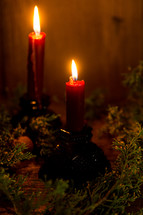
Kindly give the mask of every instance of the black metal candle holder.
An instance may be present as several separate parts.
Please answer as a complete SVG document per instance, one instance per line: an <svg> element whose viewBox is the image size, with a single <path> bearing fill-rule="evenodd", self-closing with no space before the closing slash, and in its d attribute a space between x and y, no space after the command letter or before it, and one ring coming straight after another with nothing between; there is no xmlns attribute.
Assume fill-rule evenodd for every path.
<svg viewBox="0 0 143 215"><path fill-rule="evenodd" d="M72 132L65 129L60 128L59 118L56 125L55 141L51 155L43 156L44 162L40 169L39 173L39 177L44 180L46 175L46 179L52 179L54 180L58 178L62 178L66 180L69 180L74 183L75 186L79 188L81 185L86 183L87 181L96 179L100 174L104 174L106 170L110 170L110 164L106 157L105 157L104 153L96 144L91 141L92 135L92 128L86 125L83 128L80 132ZM41 105L42 108L39 108L39 105L36 100L30 100L26 93L20 100L21 111L17 115L13 117L13 125L16 125L24 116L28 116L27 126L33 116L37 116L44 115L48 113L53 114L53 112L47 109L50 103L50 99L49 96L45 95L42 96ZM27 130L32 141L35 142L36 135L31 132L33 131ZM38 147L37 151L41 150Z"/></svg>
<svg viewBox="0 0 143 215"><path fill-rule="evenodd" d="M105 157L104 153L96 144L91 141L92 133L92 127L85 126L81 132L73 133L66 130L60 129L57 133L57 144L56 151L50 156L45 158L45 161L41 168L39 172L39 177L43 179L46 177L47 179L51 179L55 180L57 178L64 178L62 179L73 181L75 186L79 187L87 181L96 179L100 174L105 174L106 169L110 171L110 164L106 157Z"/></svg>
<svg viewBox="0 0 143 215"><path fill-rule="evenodd" d="M50 97L48 95L44 94L42 94L41 102L40 107L37 101L33 99L29 99L28 94L26 93L21 97L19 102L20 108L17 114L14 115L12 119L12 123L14 127L26 116L30 119L30 118L42 115L45 115L49 113L53 113L52 111L48 109L48 107L50 104Z"/></svg>
<svg viewBox="0 0 143 215"><path fill-rule="evenodd" d="M20 99L20 105L23 111L24 112L29 115L41 115L46 113L47 111L47 109L50 104L50 97L48 95L44 94L42 94L40 106L39 103L34 99L29 99L28 94L24 94Z"/></svg>

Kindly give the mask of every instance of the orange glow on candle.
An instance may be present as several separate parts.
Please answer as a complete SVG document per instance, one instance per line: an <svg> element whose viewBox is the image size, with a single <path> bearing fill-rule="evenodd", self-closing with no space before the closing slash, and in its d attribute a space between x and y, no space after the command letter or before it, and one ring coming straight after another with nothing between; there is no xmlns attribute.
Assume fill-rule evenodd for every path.
<svg viewBox="0 0 143 215"><path fill-rule="evenodd" d="M34 32L37 34L40 34L40 20L38 11L38 7L36 5L34 8L34 12L33 25Z"/></svg>
<svg viewBox="0 0 143 215"><path fill-rule="evenodd" d="M78 80L78 74L76 65L73 59L72 61L72 76L69 77L69 80L70 81L66 82L66 125L68 130L74 132L78 132L82 130L84 125L84 94L85 84L84 80Z"/></svg>
<svg viewBox="0 0 143 215"><path fill-rule="evenodd" d="M34 32L32 32L28 35L29 41L28 60L28 65L27 63L28 71L28 99L31 99L28 101L31 101L36 100L36 101L38 104L38 108L41 109L42 107L41 100L42 102L42 97L43 93L42 92L43 88L44 68L44 59L45 41L46 34L40 31L40 23L38 11L38 7L36 5L34 8L33 24L33 28Z"/></svg>
<svg viewBox="0 0 143 215"><path fill-rule="evenodd" d="M74 60L72 60L72 76L73 80L77 80L78 78L78 74L76 65Z"/></svg>

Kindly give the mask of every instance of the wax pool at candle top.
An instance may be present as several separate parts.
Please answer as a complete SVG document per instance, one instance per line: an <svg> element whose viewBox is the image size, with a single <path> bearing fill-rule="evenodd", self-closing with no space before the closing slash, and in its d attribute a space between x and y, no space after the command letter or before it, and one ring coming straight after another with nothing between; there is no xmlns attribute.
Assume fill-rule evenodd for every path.
<svg viewBox="0 0 143 215"><path fill-rule="evenodd" d="M29 38L36 40L42 40L40 39L45 38L46 34L44 32L38 33L33 32L29 34Z"/></svg>
<svg viewBox="0 0 143 215"><path fill-rule="evenodd" d="M78 81L72 80L74 81L70 81L66 83L67 86L74 87L78 87L79 85L79 87L84 85L86 83L82 80L83 81L76 80Z"/></svg>

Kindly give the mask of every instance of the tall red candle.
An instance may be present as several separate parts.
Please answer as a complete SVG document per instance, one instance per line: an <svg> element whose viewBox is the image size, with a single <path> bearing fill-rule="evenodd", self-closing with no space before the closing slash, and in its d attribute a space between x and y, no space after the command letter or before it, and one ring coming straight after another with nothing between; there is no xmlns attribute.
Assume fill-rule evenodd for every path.
<svg viewBox="0 0 143 215"><path fill-rule="evenodd" d="M34 17L33 24L34 32L31 32L29 35L29 43L28 62L28 98L31 100L35 100L38 102L39 108L41 104L41 99L43 87L43 78L44 74L43 70L44 64L44 58L45 40L46 35L44 32L40 32L40 24L38 10L37 6L35 6L34 11Z"/></svg>
<svg viewBox="0 0 143 215"><path fill-rule="evenodd" d="M69 82L66 82L66 119L67 129L73 132L78 132L82 130L84 125L84 96L85 84L84 80L78 81L80 80L77 80L77 71L76 66L73 60L72 61L72 77L70 77ZM76 74L74 74L75 72Z"/></svg>

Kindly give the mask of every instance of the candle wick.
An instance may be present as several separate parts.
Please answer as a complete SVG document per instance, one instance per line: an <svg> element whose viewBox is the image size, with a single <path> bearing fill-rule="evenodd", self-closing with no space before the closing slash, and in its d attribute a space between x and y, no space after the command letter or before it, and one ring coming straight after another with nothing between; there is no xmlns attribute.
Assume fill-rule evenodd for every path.
<svg viewBox="0 0 143 215"><path fill-rule="evenodd" d="M38 35L39 37L40 33L36 31L35 33L37 37Z"/></svg>
<svg viewBox="0 0 143 215"><path fill-rule="evenodd" d="M70 84L73 84L74 80L72 76L70 76L69 79Z"/></svg>

